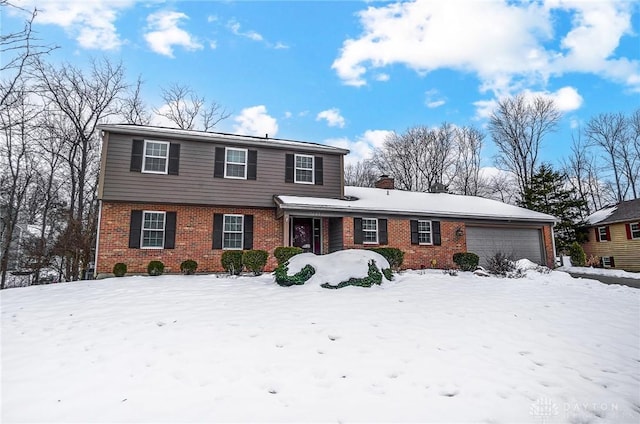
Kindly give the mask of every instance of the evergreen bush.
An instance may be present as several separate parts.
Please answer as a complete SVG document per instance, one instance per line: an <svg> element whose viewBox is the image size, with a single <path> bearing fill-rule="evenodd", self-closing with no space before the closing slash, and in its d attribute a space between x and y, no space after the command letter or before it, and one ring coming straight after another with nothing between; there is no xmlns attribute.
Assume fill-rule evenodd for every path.
<svg viewBox="0 0 640 424"><path fill-rule="evenodd" d="M122 277L126 274L127 270L127 265L123 263L119 262L114 265L113 270L113 274L117 277Z"/></svg>
<svg viewBox="0 0 640 424"><path fill-rule="evenodd" d="M460 252L453 255L453 262L459 266L462 271L475 271L479 263L479 257L477 254L470 252Z"/></svg>
<svg viewBox="0 0 640 424"><path fill-rule="evenodd" d="M574 242L568 246L568 252L573 266L585 266L587 260L585 251L578 242Z"/></svg>
<svg viewBox="0 0 640 424"><path fill-rule="evenodd" d="M299 247L287 247L281 246L274 249L274 255L279 265L286 263L290 258L298 254L303 253L303 249Z"/></svg>
<svg viewBox="0 0 640 424"><path fill-rule="evenodd" d="M371 248L371 250L379 254L385 258L389 263L390 267L394 270L398 270L402 264L404 259L404 252L398 248L386 247L381 248Z"/></svg>
<svg viewBox="0 0 640 424"><path fill-rule="evenodd" d="M349 286L370 287L375 284L379 286L382 282L382 272L378 268L374 260L370 260L368 266L368 273L367 277L361 278L351 278L338 284L334 286L327 283L322 284L321 287L329 289L337 289Z"/></svg>
<svg viewBox="0 0 640 424"><path fill-rule="evenodd" d="M257 276L262 274L266 265L268 257L268 252L264 250L248 250L243 252L242 263L247 270L253 272L253 274Z"/></svg>
<svg viewBox="0 0 640 424"><path fill-rule="evenodd" d="M304 267L297 273L292 276L288 276L288 263L285 263L278 265L275 271L275 277L277 284L284 287L288 287L294 285L302 285L312 277L315 273L315 268L310 265L307 265Z"/></svg>
<svg viewBox="0 0 640 424"><path fill-rule="evenodd" d="M394 280L393 279L393 270L390 268L386 268L381 270L386 279L390 281Z"/></svg>
<svg viewBox="0 0 640 424"><path fill-rule="evenodd" d="M196 272L197 266L198 266L196 261L188 259L188 260L183 261L180 265L180 269L183 274L188 275L192 275Z"/></svg>
<svg viewBox="0 0 640 424"><path fill-rule="evenodd" d="M507 255L499 251L490 256L487 260L487 271L492 274L502 276L506 276L514 271L516 267L511 255Z"/></svg>
<svg viewBox="0 0 640 424"><path fill-rule="evenodd" d="M243 252L239 250L228 250L224 251L221 257L221 263L223 268L231 275L239 275L242 271L243 266L242 263Z"/></svg>
<svg viewBox="0 0 640 424"><path fill-rule="evenodd" d="M150 276L158 276L163 274L164 270L164 266L163 262L155 260L151 260L153 261L150 261L147 267L147 271Z"/></svg>

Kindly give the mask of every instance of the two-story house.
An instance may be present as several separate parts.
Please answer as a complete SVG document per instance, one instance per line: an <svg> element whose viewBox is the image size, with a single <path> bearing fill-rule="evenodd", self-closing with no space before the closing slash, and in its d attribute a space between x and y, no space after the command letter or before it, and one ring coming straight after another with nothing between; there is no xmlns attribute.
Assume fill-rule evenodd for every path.
<svg viewBox="0 0 640 424"><path fill-rule="evenodd" d="M164 261L168 272L177 272L182 260L195 259L201 272L221 271L221 254L226 249L262 249L271 253L277 246L297 246L320 255L342 249L384 246L397 247L405 251L405 267L414 268L451 266L453 253L474 250L483 260L498 251L552 266L554 254L552 230L554 217L487 199L441 193L421 193L393 190L393 179L383 176L375 188L344 187L343 166L347 150L320 144L278 139L121 124L101 125L103 141L98 193L100 202L98 241L96 251L96 274L109 274L116 262L126 262L129 272L142 273L151 259ZM271 255L266 269L272 270L276 262Z"/></svg>

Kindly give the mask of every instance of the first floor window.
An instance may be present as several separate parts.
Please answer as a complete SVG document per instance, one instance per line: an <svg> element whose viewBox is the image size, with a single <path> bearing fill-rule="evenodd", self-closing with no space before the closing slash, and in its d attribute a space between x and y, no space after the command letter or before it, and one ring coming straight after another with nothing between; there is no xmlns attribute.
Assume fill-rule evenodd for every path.
<svg viewBox="0 0 640 424"><path fill-rule="evenodd" d="M245 149L226 148L225 159L226 157L225 166L225 178L232 178L247 179L247 150Z"/></svg>
<svg viewBox="0 0 640 424"><path fill-rule="evenodd" d="M168 170L169 142L151 141L146 140L144 145L143 166L143 172L156 173L161 173L166 174Z"/></svg>
<svg viewBox="0 0 640 424"><path fill-rule="evenodd" d="M631 223L630 226L631 238L634 239L640 239L640 223Z"/></svg>
<svg viewBox="0 0 640 424"><path fill-rule="evenodd" d="M165 232L165 212L144 211L143 215L142 236L141 248L164 248Z"/></svg>
<svg viewBox="0 0 640 424"><path fill-rule="evenodd" d="M598 227L599 241L607 241L607 227Z"/></svg>
<svg viewBox="0 0 640 424"><path fill-rule="evenodd" d="M241 250L243 247L243 215L224 215L223 232L223 249L237 249Z"/></svg>
<svg viewBox="0 0 640 424"><path fill-rule="evenodd" d="M613 263L612 257L604 257L603 255L602 259L602 263L603 267L611 267L613 266L612 261Z"/></svg>
<svg viewBox="0 0 640 424"><path fill-rule="evenodd" d="M428 245L432 244L431 221L419 220L418 223L418 240L419 244L428 244Z"/></svg>
<svg viewBox="0 0 640 424"><path fill-rule="evenodd" d="M363 243L367 243L376 244L378 243L378 223L377 219L373 218L362 218Z"/></svg>
<svg viewBox="0 0 640 424"><path fill-rule="evenodd" d="M308 183L313 184L314 180L314 157L307 155L295 155L295 183Z"/></svg>

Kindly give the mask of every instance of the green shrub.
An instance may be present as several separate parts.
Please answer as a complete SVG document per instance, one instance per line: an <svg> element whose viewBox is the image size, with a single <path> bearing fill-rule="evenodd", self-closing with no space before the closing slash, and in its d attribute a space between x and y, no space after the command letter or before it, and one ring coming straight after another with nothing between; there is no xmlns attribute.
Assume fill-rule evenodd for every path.
<svg viewBox="0 0 640 424"><path fill-rule="evenodd" d="M123 263L119 262L114 265L113 270L113 274L117 277L121 277L125 275L127 271L127 265Z"/></svg>
<svg viewBox="0 0 640 424"><path fill-rule="evenodd" d="M577 242L573 242L568 248L568 252L573 266L585 266L587 259L584 250L581 245Z"/></svg>
<svg viewBox="0 0 640 424"><path fill-rule="evenodd" d="M183 261L180 265L180 269L183 274L188 275L193 275L196 271L198 266L196 261L188 259L188 260Z"/></svg>
<svg viewBox="0 0 640 424"><path fill-rule="evenodd" d="M242 260L242 264L250 271L256 276L262 274L267 262L268 256L268 252L263 250L248 250L243 252Z"/></svg>
<svg viewBox="0 0 640 424"><path fill-rule="evenodd" d="M148 264L147 269L149 275L152 276L158 276L163 274L164 270L164 265L161 261L153 260Z"/></svg>
<svg viewBox="0 0 640 424"><path fill-rule="evenodd" d="M281 286L288 287L294 285L302 285L312 277L315 273L315 269L311 265L307 265L304 267L297 273L292 276L288 276L288 263L285 263L278 265L275 271L275 278L277 283Z"/></svg>
<svg viewBox="0 0 640 424"><path fill-rule="evenodd" d="M404 252L398 248L386 247L381 248L371 248L371 250L379 254L385 258L389 263L390 267L394 270L398 270L402 264L404 259Z"/></svg>
<svg viewBox="0 0 640 424"><path fill-rule="evenodd" d="M287 247L281 246L274 249L274 255L279 265L286 263L290 258L298 254L303 253L303 249L299 247Z"/></svg>
<svg viewBox="0 0 640 424"><path fill-rule="evenodd" d="M506 276L514 271L516 267L511 255L507 255L499 251L490 256L487 260L487 271L492 274L502 276Z"/></svg>
<svg viewBox="0 0 640 424"><path fill-rule="evenodd" d="M381 270L386 279L390 281L394 280L393 279L393 270L390 268L386 268Z"/></svg>
<svg viewBox="0 0 640 424"><path fill-rule="evenodd" d="M479 257L477 254L470 252L461 252L453 254L453 262L459 266L462 271L475 271L478 265L479 261Z"/></svg>
<svg viewBox="0 0 640 424"><path fill-rule="evenodd" d="M361 278L351 278L338 284L334 286L327 283L322 284L321 287L329 289L337 289L349 286L370 287L375 284L379 286L382 282L382 272L378 268L374 260L370 260L368 266L368 273L367 277Z"/></svg>
<svg viewBox="0 0 640 424"><path fill-rule="evenodd" d="M242 263L243 252L239 250L228 250L224 251L221 257L221 263L224 269L232 275L239 275L242 271L243 266Z"/></svg>

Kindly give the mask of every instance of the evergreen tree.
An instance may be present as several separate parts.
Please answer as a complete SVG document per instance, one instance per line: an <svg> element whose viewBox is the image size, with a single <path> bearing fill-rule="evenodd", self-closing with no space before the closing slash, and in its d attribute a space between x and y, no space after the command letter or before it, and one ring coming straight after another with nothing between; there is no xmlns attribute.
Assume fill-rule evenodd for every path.
<svg viewBox="0 0 640 424"><path fill-rule="evenodd" d="M552 215L560 220L554 228L557 251L565 251L573 241L581 242L581 235L577 230L584 226L580 211L586 208L586 202L578 198L567 182L567 175L553 170L550 164L542 164L532 176L530 187L526 189L522 200L518 202L520 206L536 211Z"/></svg>

